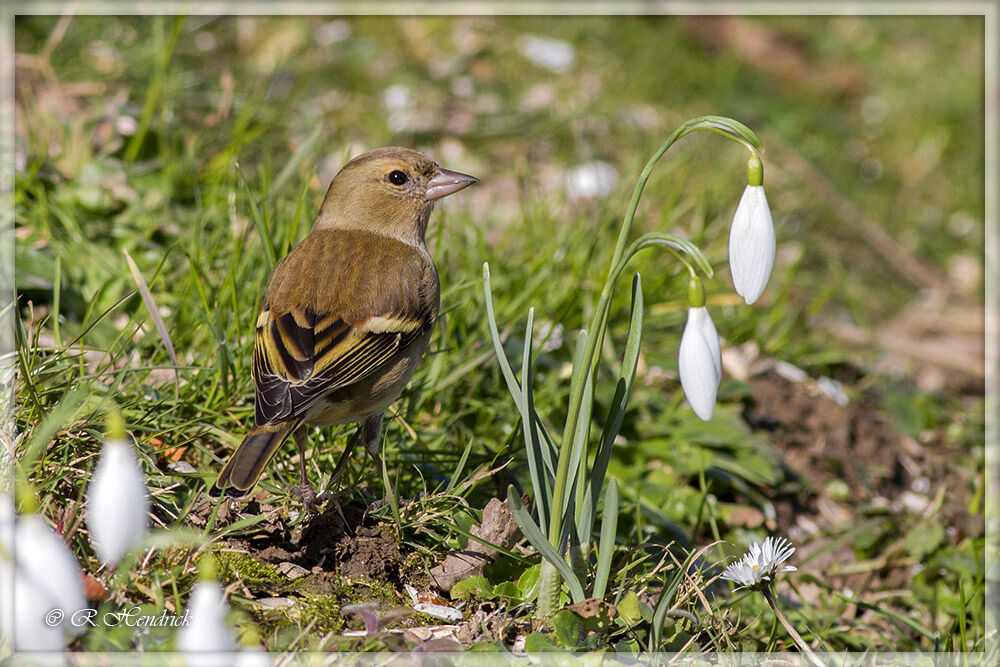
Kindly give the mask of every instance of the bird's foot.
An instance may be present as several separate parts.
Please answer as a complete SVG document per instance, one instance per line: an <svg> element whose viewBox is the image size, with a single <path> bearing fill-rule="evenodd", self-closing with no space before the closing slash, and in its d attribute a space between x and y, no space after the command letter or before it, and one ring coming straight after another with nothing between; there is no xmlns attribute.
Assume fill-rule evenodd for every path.
<svg viewBox="0 0 1000 667"><path fill-rule="evenodd" d="M307 483L303 483L290 489L290 494L296 499L301 501L306 514L311 514L313 506L318 497L314 489Z"/></svg>

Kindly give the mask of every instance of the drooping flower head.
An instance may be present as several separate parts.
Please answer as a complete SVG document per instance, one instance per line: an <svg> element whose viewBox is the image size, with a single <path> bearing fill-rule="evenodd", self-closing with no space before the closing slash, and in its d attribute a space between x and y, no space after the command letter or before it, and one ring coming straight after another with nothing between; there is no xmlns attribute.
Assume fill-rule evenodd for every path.
<svg viewBox="0 0 1000 667"><path fill-rule="evenodd" d="M721 353L718 334L708 310L705 306L704 288L700 279L693 276L689 283L689 302L688 317L682 336L678 352L678 372L684 393L695 414L705 422L711 419L721 378Z"/></svg>
<svg viewBox="0 0 1000 667"><path fill-rule="evenodd" d="M86 496L86 518L95 551L100 559L107 565L116 565L132 546L144 537L148 529L149 497L142 468L136 456L134 446L126 439L124 427L120 416L116 413L109 419L108 438L103 448Z"/></svg>
<svg viewBox="0 0 1000 667"><path fill-rule="evenodd" d="M763 166L759 157L753 154L748 161L748 182L734 215L729 240L729 263L735 290L749 304L755 303L765 289L772 269L775 255L775 235L772 218L763 187Z"/></svg>
<svg viewBox="0 0 1000 667"><path fill-rule="evenodd" d="M739 584L735 590L746 588L757 590L766 585L776 573L797 571L795 567L789 565L781 566L796 550L785 538L768 537L761 543L753 543L741 559L728 566L719 578Z"/></svg>
<svg viewBox="0 0 1000 667"><path fill-rule="evenodd" d="M188 602L187 613L191 623L182 627L177 636L177 647L180 651L188 653L229 652L236 650L236 638L234 632L224 620L229 610L225 599L223 589L214 581L203 579L195 584Z"/></svg>
<svg viewBox="0 0 1000 667"><path fill-rule="evenodd" d="M30 513L15 517L13 499L0 493L0 601L0 633L10 641L16 651L62 651L70 635L79 634L84 629L73 624L72 620L86 605L79 565L65 542L45 521L40 514Z"/></svg>

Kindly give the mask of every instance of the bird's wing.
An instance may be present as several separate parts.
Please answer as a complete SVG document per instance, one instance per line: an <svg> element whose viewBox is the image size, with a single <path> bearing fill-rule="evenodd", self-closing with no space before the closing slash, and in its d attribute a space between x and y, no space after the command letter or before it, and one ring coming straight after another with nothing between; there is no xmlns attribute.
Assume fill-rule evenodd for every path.
<svg viewBox="0 0 1000 667"><path fill-rule="evenodd" d="M256 387L255 420L258 425L281 423L300 416L326 394L358 382L379 370L400 350L404 350L435 324L437 306L436 289L431 298L421 298L411 290L412 280L393 281L387 289L387 281L335 279L321 288L299 285L298 292L311 288L314 295L288 307L288 299L266 297L256 327L252 369ZM353 293L347 302L336 292L339 288ZM293 270L296 259L290 255L293 266L279 266L276 272ZM423 271L431 264L422 261L415 264ZM379 267L384 272L386 258L380 258Z"/></svg>

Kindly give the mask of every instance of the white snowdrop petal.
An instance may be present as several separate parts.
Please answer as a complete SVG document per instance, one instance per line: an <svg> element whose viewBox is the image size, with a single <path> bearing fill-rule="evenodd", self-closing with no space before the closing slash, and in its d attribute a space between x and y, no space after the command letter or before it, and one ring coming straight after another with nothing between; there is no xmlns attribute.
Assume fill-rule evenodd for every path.
<svg viewBox="0 0 1000 667"><path fill-rule="evenodd" d="M735 289L749 305L754 303L762 293L767 284L773 265L775 254L775 235L772 218L763 186L752 186L748 185L744 191L733 218L729 242L729 256L730 268Z"/></svg>
<svg viewBox="0 0 1000 667"><path fill-rule="evenodd" d="M678 370L683 391L692 409L698 417L705 421L710 420L713 414L721 373L721 362L718 339L714 325L706 308L702 307L693 307L688 309L688 319L683 332L678 354Z"/></svg>
<svg viewBox="0 0 1000 667"><path fill-rule="evenodd" d="M716 386L718 386L722 373L721 350L718 333L713 321L707 309L704 309L704 317L699 317L698 320L700 330L708 346L711 353L716 376Z"/></svg>
<svg viewBox="0 0 1000 667"><path fill-rule="evenodd" d="M78 563L61 537L57 535L39 515L32 514L20 517L15 523L13 549L6 550L7 554L14 554L13 567L2 574L13 577L14 588L12 606L3 608L4 616L10 611L14 619L5 619L5 630L9 630L10 620L14 620L14 642L16 650L33 650L56 651L64 649L67 634L77 634L83 629L72 626L69 619L77 612L85 608L86 602ZM55 608L63 612L62 622L51 624L46 622L46 615ZM5 557L5 569L11 565Z"/></svg>
<svg viewBox="0 0 1000 667"><path fill-rule="evenodd" d="M148 529L149 498L143 471L131 444L123 440L109 440L104 447L92 480L88 488L86 501L87 523L97 555L105 564L114 565L139 541L144 537Z"/></svg>
<svg viewBox="0 0 1000 667"><path fill-rule="evenodd" d="M225 617L228 612L221 587L213 581L200 581L194 586L186 609L187 622L178 633L177 648L181 651L189 653L235 651L236 641L233 631L225 623Z"/></svg>

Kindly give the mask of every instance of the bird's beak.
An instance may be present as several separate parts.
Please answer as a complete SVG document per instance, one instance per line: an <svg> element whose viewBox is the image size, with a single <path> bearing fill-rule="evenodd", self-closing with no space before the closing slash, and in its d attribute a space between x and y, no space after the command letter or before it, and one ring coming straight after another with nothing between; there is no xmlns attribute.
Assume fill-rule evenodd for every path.
<svg viewBox="0 0 1000 667"><path fill-rule="evenodd" d="M435 176L429 181L425 195L426 200L430 201L439 199L454 193L474 183L478 182L478 179L472 176L449 170L438 167Z"/></svg>

